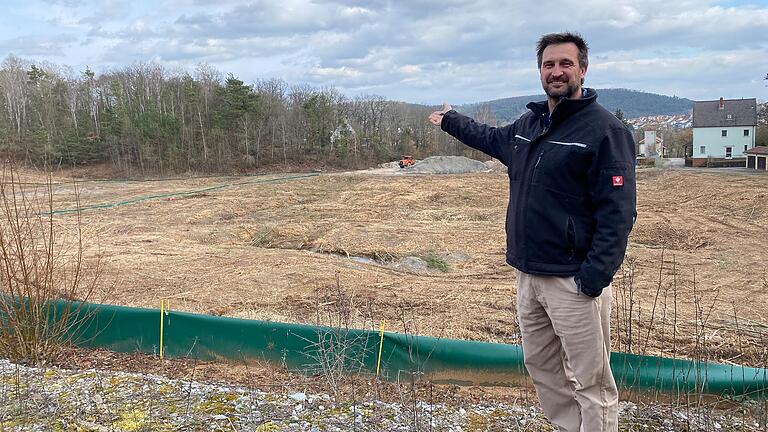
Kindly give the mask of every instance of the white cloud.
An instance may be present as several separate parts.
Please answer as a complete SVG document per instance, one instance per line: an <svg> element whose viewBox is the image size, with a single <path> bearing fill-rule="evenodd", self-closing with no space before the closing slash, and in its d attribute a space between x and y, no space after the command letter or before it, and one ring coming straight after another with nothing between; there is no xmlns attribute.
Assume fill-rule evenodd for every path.
<svg viewBox="0 0 768 432"><path fill-rule="evenodd" d="M68 34L62 34L57 39L53 39L42 36L23 36L4 40L0 40L0 53L4 53L3 58L8 54L12 53L22 57L29 56L43 59L53 57L59 57L55 60L59 60L66 55L66 48L76 41L75 36Z"/></svg>
<svg viewBox="0 0 768 432"><path fill-rule="evenodd" d="M363 74L358 70L345 67L337 68L332 68L314 67L311 72L313 76L327 78L325 77L340 79L354 79L358 78Z"/></svg>
<svg viewBox="0 0 768 432"><path fill-rule="evenodd" d="M415 74L421 72L422 70L421 66L417 65L412 65L408 64L410 65L405 65L400 67L399 70L401 73L411 75L411 74Z"/></svg>
<svg viewBox="0 0 768 432"><path fill-rule="evenodd" d="M0 19L0 57L12 52L23 57L66 59L75 69L119 66L152 59L190 71L203 60L248 82L259 78L278 77L293 83L334 86L351 95L371 91L396 99L436 103L448 98L458 103L540 92L533 48L541 33L575 29L589 41L591 66L588 77L588 85L634 88L696 98L718 91L730 97L765 97L766 90L761 79L768 71L768 37L768 7L755 5L736 6L709 0L649 0L641 2L626 0L513 0L501 3L495 0L392 1L386 0L173 0L158 2L150 0L51 0L22 2L15 0Z"/></svg>

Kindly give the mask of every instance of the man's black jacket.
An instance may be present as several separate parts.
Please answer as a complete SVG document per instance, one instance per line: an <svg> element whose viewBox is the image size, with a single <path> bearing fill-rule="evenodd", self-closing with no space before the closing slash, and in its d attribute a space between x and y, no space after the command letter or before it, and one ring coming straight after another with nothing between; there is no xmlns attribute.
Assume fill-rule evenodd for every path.
<svg viewBox="0 0 768 432"><path fill-rule="evenodd" d="M635 148L631 133L616 117L596 102L597 94L593 89L587 89L580 100L561 99L547 120L548 102L528 103L529 111L512 124L499 128L482 125L454 111L449 111L443 116L441 128L462 142L499 160L507 166L510 185L510 196L506 220L507 243L506 262L523 272L540 275L574 276L582 292L593 297L599 296L603 288L608 286L623 260L629 235L636 213Z"/></svg>

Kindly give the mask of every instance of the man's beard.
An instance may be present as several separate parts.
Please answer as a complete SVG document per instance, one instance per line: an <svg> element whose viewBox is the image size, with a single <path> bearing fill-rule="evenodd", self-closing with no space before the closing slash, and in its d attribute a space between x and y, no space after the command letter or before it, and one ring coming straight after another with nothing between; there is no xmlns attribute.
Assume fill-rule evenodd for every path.
<svg viewBox="0 0 768 432"><path fill-rule="evenodd" d="M562 97L569 98L575 94L579 90L579 86L577 83L558 81L553 81L544 86L545 93L546 93L548 97L556 99ZM551 84L556 82L562 82L566 85L558 89L551 88Z"/></svg>

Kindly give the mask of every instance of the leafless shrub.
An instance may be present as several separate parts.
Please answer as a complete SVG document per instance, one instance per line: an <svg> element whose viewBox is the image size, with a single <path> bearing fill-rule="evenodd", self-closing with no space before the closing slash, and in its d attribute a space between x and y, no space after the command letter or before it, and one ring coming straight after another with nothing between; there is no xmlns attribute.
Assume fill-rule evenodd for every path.
<svg viewBox="0 0 768 432"><path fill-rule="evenodd" d="M625 352L660 356L676 359L688 359L695 362L739 363L764 369L768 364L764 342L768 332L768 326L738 315L738 309L733 302L725 306L718 290L703 289L694 268L691 281L686 283L681 282L676 256L661 250L654 296L640 296L636 286L637 261L633 256L628 256L614 284L615 291L613 317L614 349ZM630 388L622 390L621 399L632 400L667 419L673 419L675 426L690 430L712 431L719 430L718 418L740 418L744 428L739 430L757 430L746 424L756 422L760 430L768 430L765 411L766 401L751 401L744 397L724 398L706 394L706 368L699 375L698 369L689 382L672 394L664 395L659 388L649 392L639 392L635 382L625 382ZM730 318L715 312L727 307L734 312ZM734 376L734 380L750 378Z"/></svg>
<svg viewBox="0 0 768 432"><path fill-rule="evenodd" d="M375 344L369 339L369 333L353 328L356 311L354 299L342 286L340 276L337 272L335 286L321 288L316 291L316 302L315 309L316 317L317 339L311 342L306 354L312 359L312 364L309 368L309 372L323 377L335 396L339 396L342 386L347 381L346 376L350 374L361 374L365 369L365 358L373 349Z"/></svg>
<svg viewBox="0 0 768 432"><path fill-rule="evenodd" d="M52 183L50 177L43 191L27 190L11 164L5 164L0 179L0 355L14 361L32 364L40 364L59 355L63 346L75 341L78 329L86 318L85 303L96 293L101 267L98 257L87 265L84 256L85 248L81 220L78 212L74 238L69 237L54 221ZM57 305L57 300L68 300Z"/></svg>

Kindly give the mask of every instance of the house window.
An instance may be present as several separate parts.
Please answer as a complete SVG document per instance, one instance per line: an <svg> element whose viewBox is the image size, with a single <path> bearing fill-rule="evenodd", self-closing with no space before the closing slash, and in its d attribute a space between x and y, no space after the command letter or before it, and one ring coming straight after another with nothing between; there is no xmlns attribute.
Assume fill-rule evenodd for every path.
<svg viewBox="0 0 768 432"><path fill-rule="evenodd" d="M743 136L749 136L749 131L748 129L744 129L743 132Z"/></svg>
<svg viewBox="0 0 768 432"><path fill-rule="evenodd" d="M700 146L700 149L699 154L701 155L706 154L706 147L704 146Z"/></svg>
<svg viewBox="0 0 768 432"><path fill-rule="evenodd" d="M721 136L723 137L727 137L727 130L721 130Z"/></svg>
<svg viewBox="0 0 768 432"><path fill-rule="evenodd" d="M748 145L744 145L744 151L745 153L748 149Z"/></svg>
<svg viewBox="0 0 768 432"><path fill-rule="evenodd" d="M727 159L733 158L732 157L732 147L726 147L725 150L726 150L725 157Z"/></svg>
<svg viewBox="0 0 768 432"><path fill-rule="evenodd" d="M732 120L732 114L727 114L727 120Z"/></svg>

